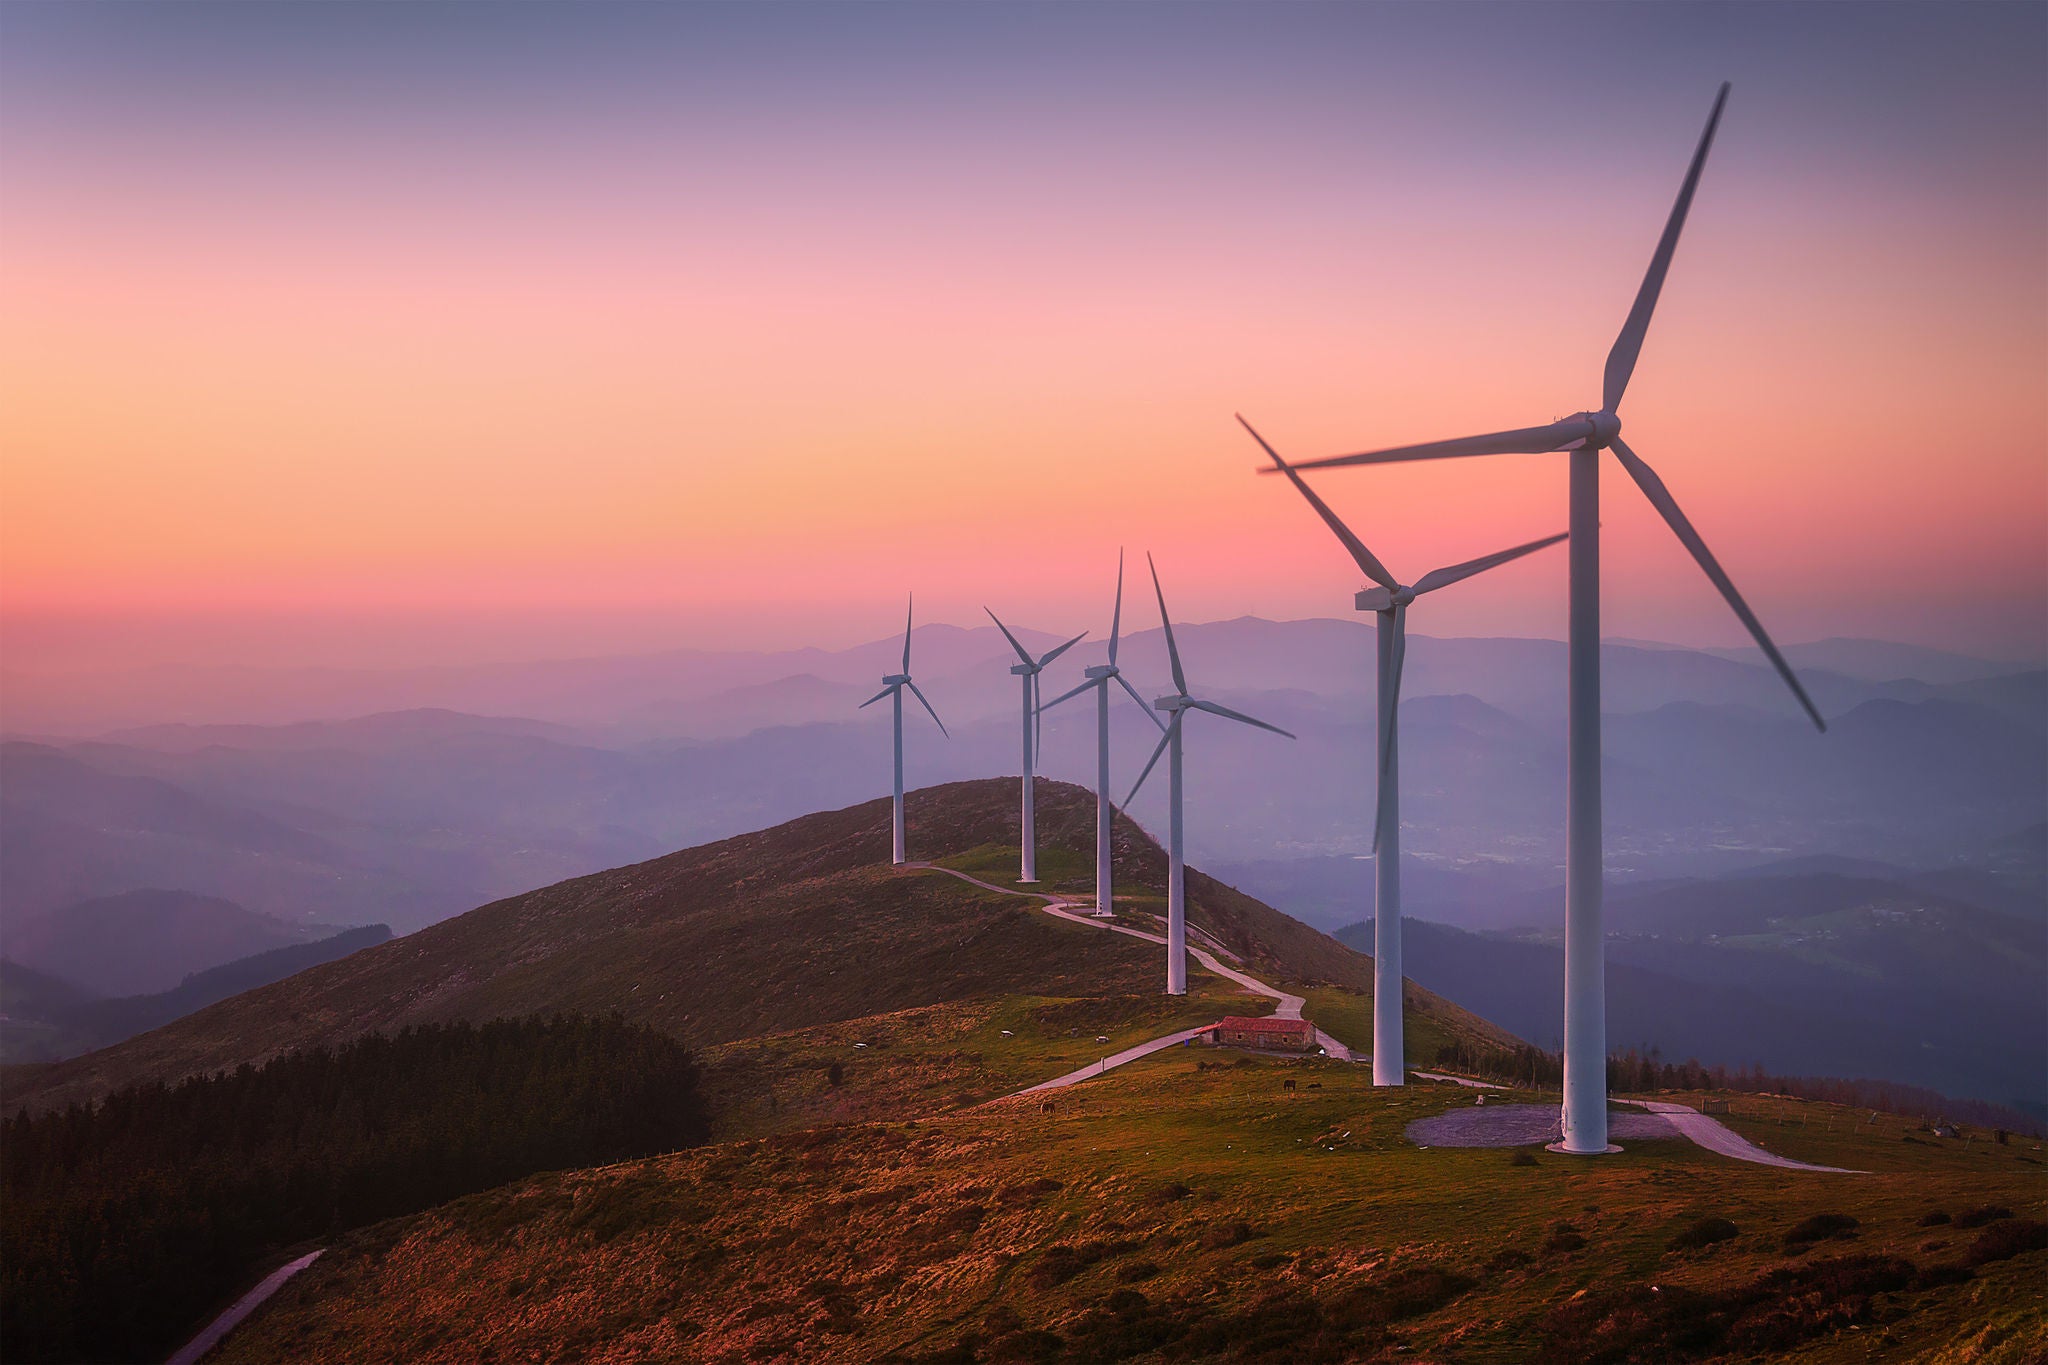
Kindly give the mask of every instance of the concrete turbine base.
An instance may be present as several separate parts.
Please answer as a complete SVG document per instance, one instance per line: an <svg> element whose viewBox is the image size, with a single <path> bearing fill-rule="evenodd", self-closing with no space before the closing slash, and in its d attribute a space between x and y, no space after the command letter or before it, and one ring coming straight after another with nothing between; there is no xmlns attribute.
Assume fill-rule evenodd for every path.
<svg viewBox="0 0 2048 1365"><path fill-rule="evenodd" d="M1578 1151L1567 1146L1561 1141L1545 1144L1545 1150L1562 1154L1580 1156L1592 1156L1620 1153L1623 1149L1617 1145L1609 1144L1598 1151Z"/></svg>

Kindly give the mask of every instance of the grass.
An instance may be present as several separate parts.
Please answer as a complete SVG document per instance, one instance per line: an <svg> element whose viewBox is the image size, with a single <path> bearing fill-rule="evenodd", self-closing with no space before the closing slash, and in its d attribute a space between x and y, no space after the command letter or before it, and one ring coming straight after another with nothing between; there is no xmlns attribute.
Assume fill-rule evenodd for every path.
<svg viewBox="0 0 2048 1365"><path fill-rule="evenodd" d="M742 1361L1360 1359L1406 1347L1417 1357L1483 1362L1630 1357L1580 1348L1634 1338L1635 1359L1693 1359L1680 1339L1706 1316L1804 1362L1924 1359L1987 1330L2006 1343L2048 1344L2037 1287L2048 1262L2034 1227L2048 1193L2038 1169L2010 1162L1993 1172L1900 1145L1915 1167L1863 1176L1816 1175L1735 1164L1680 1141L1644 1141L1597 1161L1536 1152L1534 1167L1511 1166L1497 1150L1418 1150L1400 1137L1407 1122L1467 1101L1443 1087L1373 1091L1361 1067L1257 1058L1240 1067L1170 1050L1085 1085L1086 1104L1042 1116L1029 1101L1005 1101L937 1116L788 1133L599 1170L543 1177L370 1231L317 1263L225 1348L222 1362L569 1359ZM2019 1214L1929 1248L1924 1212L1991 1203ZM1856 1218L1858 1239L1788 1254L1781 1240L1802 1221L1827 1212ZM1705 1251L1671 1252L1671 1241L1709 1217L1739 1225ZM2002 1228L1999 1257L1968 1266L1973 1240ZM1810 1306L1792 1319L1771 1316L1773 1296ZM1305 1075L1322 1089L1284 1093L1282 1080Z"/></svg>

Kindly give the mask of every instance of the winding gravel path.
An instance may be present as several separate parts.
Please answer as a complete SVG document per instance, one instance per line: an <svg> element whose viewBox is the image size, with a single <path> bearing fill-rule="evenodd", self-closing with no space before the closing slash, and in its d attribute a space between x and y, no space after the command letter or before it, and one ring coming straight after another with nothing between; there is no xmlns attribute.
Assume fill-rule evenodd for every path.
<svg viewBox="0 0 2048 1365"><path fill-rule="evenodd" d="M1618 1099L1616 1103L1638 1106L1658 1116L1696 1144L1706 1149L1738 1160L1785 1169L1829 1173L1863 1173L1849 1169L1805 1163L1771 1153L1757 1146L1712 1118L1684 1105L1659 1101Z"/></svg>
<svg viewBox="0 0 2048 1365"><path fill-rule="evenodd" d="M997 894L1026 896L1043 902L1042 911L1060 919L1099 930L1107 930L1163 946L1168 942L1164 936L1106 922L1092 915L1076 913L1075 907L1086 903L985 881L966 873L927 862L906 862L907 868L939 872ZM1187 951L1207 970L1237 984L1249 992L1275 1000L1274 1018L1300 1020L1305 999L1277 988L1224 963L1208 950L1190 944ZM1178 1043L1214 1025L1205 1025L1146 1042L1072 1073L1015 1093L1026 1094L1039 1090L1066 1086ZM1315 1029L1315 1041L1334 1059L1350 1062L1364 1059L1320 1029Z"/></svg>
<svg viewBox="0 0 2048 1365"><path fill-rule="evenodd" d="M259 1307L291 1278L312 1264L322 1253L323 1249L314 1251L288 1263L274 1271L217 1318L168 1360L167 1365L195 1365L229 1333Z"/></svg>

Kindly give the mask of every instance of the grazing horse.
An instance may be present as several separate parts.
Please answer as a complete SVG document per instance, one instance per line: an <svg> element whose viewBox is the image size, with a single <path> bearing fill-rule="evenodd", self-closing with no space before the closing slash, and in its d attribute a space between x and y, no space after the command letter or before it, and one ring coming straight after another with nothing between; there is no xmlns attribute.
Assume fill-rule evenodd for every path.
<svg viewBox="0 0 2048 1365"><path fill-rule="evenodd" d="M1042 1115L1054 1114L1056 1111L1056 1102L1049 1100L1041 1101L1038 1112Z"/></svg>
<svg viewBox="0 0 2048 1365"><path fill-rule="evenodd" d="M1296 1081L1292 1079L1283 1079L1283 1091L1288 1092L1292 1092L1296 1090Z"/></svg>

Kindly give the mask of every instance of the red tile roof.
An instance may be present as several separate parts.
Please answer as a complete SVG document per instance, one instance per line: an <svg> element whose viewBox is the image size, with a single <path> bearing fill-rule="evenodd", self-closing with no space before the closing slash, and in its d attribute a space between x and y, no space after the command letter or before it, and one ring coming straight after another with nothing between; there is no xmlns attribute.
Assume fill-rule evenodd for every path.
<svg viewBox="0 0 2048 1365"><path fill-rule="evenodd" d="M1267 1017L1231 1017L1222 1018L1215 1027L1219 1029L1303 1036L1310 1030L1310 1024L1305 1020L1292 1020Z"/></svg>

